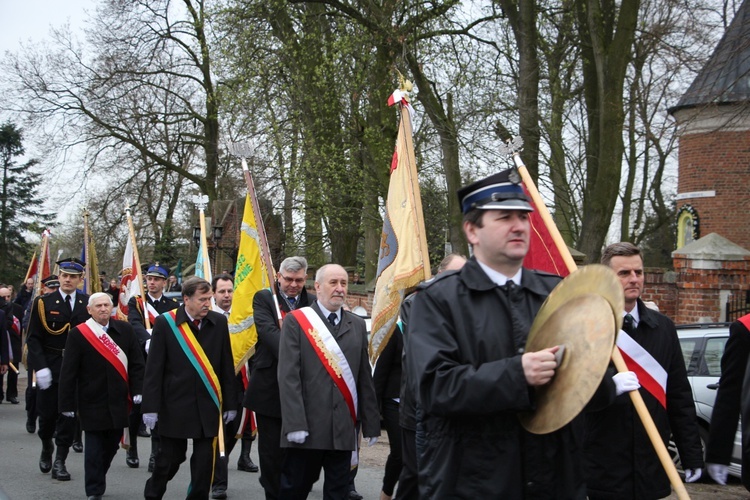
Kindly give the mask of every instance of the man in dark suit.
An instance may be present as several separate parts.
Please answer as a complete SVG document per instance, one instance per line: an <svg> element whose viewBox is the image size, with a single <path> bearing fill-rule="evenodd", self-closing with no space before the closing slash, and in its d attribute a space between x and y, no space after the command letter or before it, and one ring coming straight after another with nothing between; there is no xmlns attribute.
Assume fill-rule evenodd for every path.
<svg viewBox="0 0 750 500"><path fill-rule="evenodd" d="M237 442L237 433L241 434L241 449L236 468L241 471L252 472L258 472L258 466L254 464L250 458L252 443L254 437L247 418L243 430L238 427L242 424L242 418L235 418L234 421L224 427L225 458L220 457L219 450L216 450L215 469L212 484L212 492L211 496L214 500L227 498L228 478L228 465L229 457ZM223 273L214 276L212 280L212 288L216 305L216 311L224 315L228 320L231 312L234 290L234 283L231 275ZM242 400L245 388L242 371L235 376L235 387L238 401Z"/></svg>
<svg viewBox="0 0 750 500"><path fill-rule="evenodd" d="M187 498L206 499L209 494L214 465L214 444L219 432L221 417L227 424L236 417L237 402L234 387L234 369L229 337L227 320L222 314L212 311L212 293L210 283L200 278L191 278L184 283L182 292L184 304L177 309L161 315L156 319L146 365L142 409L144 422L150 429L159 421L160 446L151 478L146 483L144 494L147 499L161 499L165 493L168 481L172 479L186 458L187 440L192 438L193 452L190 462L191 480Z"/></svg>
<svg viewBox="0 0 750 500"><path fill-rule="evenodd" d="M100 500L106 489L106 474L117 451L124 431L128 426L128 418L131 402L139 404L145 367L140 347L131 327L127 322L110 319L113 304L109 293L93 293L88 301L87 309L92 318L69 331L59 381L59 408L62 414L71 417L78 412L86 442L84 459L85 491L89 500Z"/></svg>
<svg viewBox="0 0 750 500"><path fill-rule="evenodd" d="M363 319L343 309L347 291L348 273L338 264L328 264L320 268L316 274L315 285L317 300L312 306L296 310L286 317L282 326L278 370L282 419L282 446L287 448L282 472L279 498L293 499L306 498L322 467L325 471L324 498L343 499L349 497L350 467L358 441L357 426L361 423L362 432L369 445L374 444L380 434L380 421L369 361L366 326Z"/></svg>
<svg viewBox="0 0 750 500"><path fill-rule="evenodd" d="M26 412L27 416L26 429L28 433L32 433L36 432L37 420L38 415L37 410L37 389L35 384L31 383L27 383L27 387L25 393ZM53 274L45 277L41 280L42 284L40 295L44 295L55 292L59 289L60 285L58 276ZM22 329L27 332L31 314L32 302L28 302L22 323ZM27 374L27 381L32 381L33 377L33 369L31 369L28 359L26 362ZM28 333L26 337L28 343Z"/></svg>
<svg viewBox="0 0 750 500"><path fill-rule="evenodd" d="M90 317L87 310L88 295L78 292L77 288L82 281L82 276L85 264L78 258L69 258L56 262L59 266L59 278L60 286L58 291L36 298L33 304L28 329L28 360L32 369L36 371L37 387L37 411L39 418L39 427L38 434L42 442L42 451L39 463L40 469L44 474L52 470L52 478L62 481L70 480L70 475L66 469L65 462L75 434L75 419L61 415L58 409L58 382L67 335L70 329L85 321ZM52 464L53 436L57 447L54 465Z"/></svg>
<svg viewBox="0 0 750 500"><path fill-rule="evenodd" d="M722 485L726 484L738 421L743 421L742 437L743 445L743 464L747 463L744 458L750 458L750 448L746 443L750 436L747 432L747 425L750 420L746 414L740 419L741 408L747 413L747 409L742 403L747 400L746 391L747 364L750 357L750 313L739 318L730 325L729 330L730 334L721 359L721 376L711 419L710 429L705 458L707 471L713 480ZM742 466L743 485L750 491L750 466Z"/></svg>
<svg viewBox="0 0 750 500"><path fill-rule="evenodd" d="M128 303L128 319L140 344L145 359L149 350L152 329L157 315L179 308L179 302L173 298L168 298L163 295L169 273L169 268L156 263L148 267L146 274L146 303L141 296L132 296ZM139 468L139 461L137 445L138 431L142 423L141 404L134 404L131 411L130 420L130 446L126 455L126 464L131 468ZM158 425L151 433L151 451L148 466L148 471L153 472L155 456L159 446ZM147 329L145 315L149 316Z"/></svg>
<svg viewBox="0 0 750 500"><path fill-rule="evenodd" d="M639 366L631 365L642 381L647 374L660 383L649 389L637 387L660 435L666 446L671 434L677 446L687 482L696 482L702 476L703 457L692 391L687 376L681 347L673 322L664 315L647 307L641 298L644 285L643 257L639 248L628 242L620 242L607 246L602 253L601 263L611 268L618 277L624 292L624 320L618 343L622 348L621 340L629 338L631 346L637 346L640 360ZM629 397L619 386L623 372L611 377L617 388L614 403L602 410L586 412L586 433L584 448L587 493L590 499L609 498L625 498L653 499L667 497L671 491L669 479L663 468Z"/></svg>
<svg viewBox="0 0 750 500"><path fill-rule="evenodd" d="M23 306L11 301L12 292L10 288L6 286L0 286L0 306L5 314L6 326L7 331L10 342L10 349L9 354L15 366L17 367L21 358L21 322L23 318ZM19 404L17 385L18 375L16 371L10 370L7 374L7 387L4 395L7 401L13 404ZM3 395L2 391L4 375L0 374L0 402L2 402Z"/></svg>
<svg viewBox="0 0 750 500"><path fill-rule="evenodd" d="M244 400L244 406L255 412L258 430L258 447L260 470L260 482L265 491L266 499L275 500L279 494L281 471L285 450L281 446L281 407L277 374L280 336L280 329L277 310L272 293L268 288L257 292L253 299L253 310L258 340L255 346L256 352L252 359L252 370ZM312 305L316 297L306 291L307 262L304 257L294 256L282 261L277 278L277 292L276 297L282 318L295 309Z"/></svg>

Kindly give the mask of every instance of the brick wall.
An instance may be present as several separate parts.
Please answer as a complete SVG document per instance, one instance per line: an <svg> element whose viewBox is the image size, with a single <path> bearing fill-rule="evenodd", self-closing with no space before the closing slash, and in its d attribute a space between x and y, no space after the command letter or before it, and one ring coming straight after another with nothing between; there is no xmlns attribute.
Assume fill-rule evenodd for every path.
<svg viewBox="0 0 750 500"><path fill-rule="evenodd" d="M745 248L750 249L750 219L747 215L750 210L750 131L714 131L710 133L687 134L681 137L679 147L679 169L678 194L699 191L715 191L717 196L710 198L691 198L677 201L677 209L686 204L692 205L698 213L701 237L714 232Z"/></svg>

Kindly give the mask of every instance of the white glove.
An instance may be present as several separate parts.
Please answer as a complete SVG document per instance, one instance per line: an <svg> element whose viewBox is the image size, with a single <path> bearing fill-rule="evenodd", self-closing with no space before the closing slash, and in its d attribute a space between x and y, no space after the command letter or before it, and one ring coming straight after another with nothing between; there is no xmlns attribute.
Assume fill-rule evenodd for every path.
<svg viewBox="0 0 750 500"><path fill-rule="evenodd" d="M286 437L289 442L294 443L300 444L304 443L306 437L310 434L306 431L295 431L287 434Z"/></svg>
<svg viewBox="0 0 750 500"><path fill-rule="evenodd" d="M143 421L147 428L151 430L153 430L158 420L158 413L144 413L142 416Z"/></svg>
<svg viewBox="0 0 750 500"><path fill-rule="evenodd" d="M728 474L728 465L710 463L706 463L707 472L712 479L717 483L721 485L726 485ZM687 479L687 470L686 472L686 481Z"/></svg>
<svg viewBox="0 0 750 500"><path fill-rule="evenodd" d="M142 402L142 395L138 394L140 395L134 395L133 398L133 404L141 404Z"/></svg>
<svg viewBox="0 0 750 500"><path fill-rule="evenodd" d="M73 418L75 417L75 413L73 412L62 412L62 415L66 417Z"/></svg>
<svg viewBox="0 0 750 500"><path fill-rule="evenodd" d="M148 355L150 347L151 339L148 339L145 344L145 350Z"/></svg>
<svg viewBox="0 0 750 500"><path fill-rule="evenodd" d="M51 386L52 380L51 370L48 368L44 368L36 372L36 378L38 387L43 390L47 389Z"/></svg>
<svg viewBox="0 0 750 500"><path fill-rule="evenodd" d="M367 441L367 445L368 447L372 446L377 443L378 439L378 437L371 437L369 438L367 437L363 438Z"/></svg>
<svg viewBox="0 0 750 500"><path fill-rule="evenodd" d="M223 413L224 423L227 424L231 422L236 418L237 412L238 411L232 410L231 411L227 411Z"/></svg>
<svg viewBox="0 0 750 500"><path fill-rule="evenodd" d="M640 386L637 376L634 372L630 371L625 372L620 372L613 376L613 380L615 384L616 390L616 397L626 392L637 390Z"/></svg>
<svg viewBox="0 0 750 500"><path fill-rule="evenodd" d="M696 469L685 469L685 479L686 483L692 483L696 482L702 477L702 471L701 467Z"/></svg>

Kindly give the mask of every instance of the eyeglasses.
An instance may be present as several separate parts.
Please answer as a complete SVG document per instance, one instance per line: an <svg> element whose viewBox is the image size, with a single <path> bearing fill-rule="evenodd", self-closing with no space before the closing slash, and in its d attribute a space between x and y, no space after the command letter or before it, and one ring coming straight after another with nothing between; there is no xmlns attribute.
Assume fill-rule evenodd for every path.
<svg viewBox="0 0 750 500"><path fill-rule="evenodd" d="M306 282L306 278L291 278L281 275L281 276L286 282L291 283L299 284L303 284Z"/></svg>

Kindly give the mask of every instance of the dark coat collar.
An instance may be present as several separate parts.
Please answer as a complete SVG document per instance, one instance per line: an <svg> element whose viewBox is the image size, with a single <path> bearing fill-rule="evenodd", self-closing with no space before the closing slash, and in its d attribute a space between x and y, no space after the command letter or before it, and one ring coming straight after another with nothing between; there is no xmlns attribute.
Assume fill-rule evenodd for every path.
<svg viewBox="0 0 750 500"><path fill-rule="evenodd" d="M466 285L470 289L480 291L487 291L498 287L487 275L477 262L475 257L471 257L459 272L460 278ZM538 295L548 295L549 291L537 274L533 271L523 267L521 288L524 288Z"/></svg>

